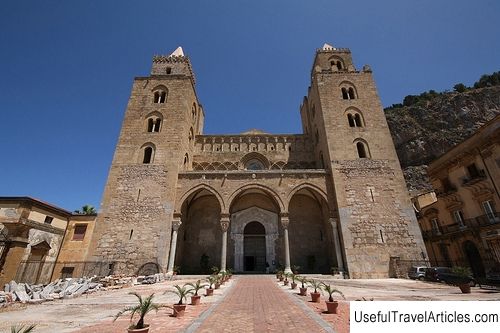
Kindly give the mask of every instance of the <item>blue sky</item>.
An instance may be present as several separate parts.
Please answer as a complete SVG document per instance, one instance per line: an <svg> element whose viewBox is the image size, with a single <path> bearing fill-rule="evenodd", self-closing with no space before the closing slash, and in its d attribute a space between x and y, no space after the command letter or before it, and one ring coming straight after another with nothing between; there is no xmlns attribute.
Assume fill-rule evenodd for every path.
<svg viewBox="0 0 500 333"><path fill-rule="evenodd" d="M301 133L298 107L307 90L314 51L326 42L351 49L357 68L371 64L383 105L398 103L408 94L415 94L431 89L442 91L459 82L470 85L483 74L500 70L500 26L498 22L500 2L495 0L347 1L237 1L49 1L1 0L0 5L0 196L30 195L71 210L88 203L98 208L134 77L148 75L153 54L168 54L180 44L191 59L197 80L197 91L206 114L205 133L238 133L250 128L258 128L275 133Z"/></svg>

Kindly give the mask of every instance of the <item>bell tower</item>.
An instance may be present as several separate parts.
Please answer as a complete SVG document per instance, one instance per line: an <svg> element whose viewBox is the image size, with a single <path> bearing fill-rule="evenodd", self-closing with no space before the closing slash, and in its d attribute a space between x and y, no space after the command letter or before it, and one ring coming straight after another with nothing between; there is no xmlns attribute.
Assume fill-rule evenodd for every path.
<svg viewBox="0 0 500 333"><path fill-rule="evenodd" d="M159 272L165 272L167 267L172 226L175 191L179 172L191 169L195 137L203 131L203 111L195 92L195 78L189 59L179 46L175 51L168 55L154 56L150 75L146 77L135 77L132 89L102 200L94 237L90 248L89 259L94 260L115 262L115 273L134 274L141 274L141 267L157 267Z"/></svg>
<svg viewBox="0 0 500 333"><path fill-rule="evenodd" d="M304 132L310 135L314 144L314 151L319 164L323 165L330 175L330 181L334 190L338 215L335 218L344 248L344 256L350 276L354 278L378 278L387 277L390 257L398 257L405 259L422 259L421 254L426 251L412 206L410 201L401 169L370 67L366 65L360 70L355 69L350 49L338 48L326 44L317 50L311 72L311 83L308 94L301 107L301 113Z"/></svg>

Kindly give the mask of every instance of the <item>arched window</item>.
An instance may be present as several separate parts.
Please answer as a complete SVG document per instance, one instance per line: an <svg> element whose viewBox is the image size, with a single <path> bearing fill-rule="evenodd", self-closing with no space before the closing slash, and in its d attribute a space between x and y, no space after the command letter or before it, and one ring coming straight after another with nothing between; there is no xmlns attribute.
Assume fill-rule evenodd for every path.
<svg viewBox="0 0 500 333"><path fill-rule="evenodd" d="M342 96L343 99L348 100L356 99L357 97L356 89L352 83L348 81L343 81L340 85Z"/></svg>
<svg viewBox="0 0 500 333"><path fill-rule="evenodd" d="M191 126L190 130L189 135L188 139L189 137L189 143L191 143L194 137L193 129Z"/></svg>
<svg viewBox="0 0 500 333"><path fill-rule="evenodd" d="M154 148L151 146L147 146L144 148L143 155L143 164L148 164L152 163L154 156Z"/></svg>
<svg viewBox="0 0 500 333"><path fill-rule="evenodd" d="M265 168L264 164L260 161L256 159L251 159L246 163L245 168L247 170L264 170Z"/></svg>
<svg viewBox="0 0 500 333"><path fill-rule="evenodd" d="M195 119L196 117L197 112L196 107L196 103L193 103L192 108L192 118Z"/></svg>
<svg viewBox="0 0 500 333"><path fill-rule="evenodd" d="M347 114L349 126L351 127L355 127L355 121L353 115L349 113L350 114Z"/></svg>
<svg viewBox="0 0 500 333"><path fill-rule="evenodd" d="M342 70L342 64L339 60L336 65L338 70Z"/></svg>
<svg viewBox="0 0 500 333"><path fill-rule="evenodd" d="M153 102L156 103L165 103L166 101L167 94L167 90L165 86L161 85L153 89L154 95Z"/></svg>
<svg viewBox="0 0 500 333"><path fill-rule="evenodd" d="M161 119L159 118L149 118L148 120L148 124L147 131L150 132L158 132L160 131L161 123Z"/></svg>
<svg viewBox="0 0 500 333"><path fill-rule="evenodd" d="M363 142L359 141L356 144L356 146L359 159L360 158L370 158L369 153L367 145Z"/></svg>
<svg viewBox="0 0 500 333"><path fill-rule="evenodd" d="M162 119L163 117L160 113L155 111L146 116L146 130L151 133L154 132L160 132L162 123Z"/></svg>
<svg viewBox="0 0 500 333"><path fill-rule="evenodd" d="M185 168L187 168L189 163L189 158L187 152L184 157L183 164Z"/></svg>

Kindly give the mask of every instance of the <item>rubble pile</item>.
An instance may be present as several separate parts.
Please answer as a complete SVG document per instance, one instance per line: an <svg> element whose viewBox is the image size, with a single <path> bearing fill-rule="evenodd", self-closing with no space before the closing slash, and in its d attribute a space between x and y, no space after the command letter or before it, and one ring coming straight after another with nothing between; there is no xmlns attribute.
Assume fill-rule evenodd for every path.
<svg viewBox="0 0 500 333"><path fill-rule="evenodd" d="M122 288L140 284L153 284L163 281L165 278L163 274L155 274L146 276L120 276L112 275L104 277L80 278L71 278L59 279L46 285L40 284L17 283L12 281L4 286L4 291L0 291L0 305L18 301L24 303L39 303L45 301L57 299L71 298L101 290L109 290Z"/></svg>

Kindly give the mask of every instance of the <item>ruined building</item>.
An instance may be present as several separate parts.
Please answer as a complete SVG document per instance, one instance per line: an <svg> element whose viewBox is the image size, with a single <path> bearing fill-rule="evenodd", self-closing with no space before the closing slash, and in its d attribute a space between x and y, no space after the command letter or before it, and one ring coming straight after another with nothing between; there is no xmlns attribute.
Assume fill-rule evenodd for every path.
<svg viewBox="0 0 500 333"><path fill-rule="evenodd" d="M203 135L204 111L195 90L195 77L190 61L180 48L167 56L154 56L150 76L135 78L105 190L88 260L113 261L115 273L139 274L153 270L170 273L178 265L182 273L195 273L208 270L212 266L231 268L237 272L259 272L297 265L304 272L330 273L332 266L354 278L376 278L389 276L389 258L420 259L427 254L407 192L399 163L369 65L358 71L354 66L350 50L325 45L315 53L308 92L300 108L303 134L272 134L254 130L236 135Z"/></svg>

